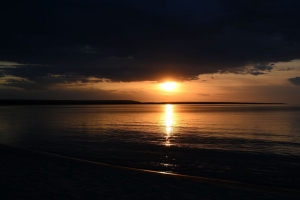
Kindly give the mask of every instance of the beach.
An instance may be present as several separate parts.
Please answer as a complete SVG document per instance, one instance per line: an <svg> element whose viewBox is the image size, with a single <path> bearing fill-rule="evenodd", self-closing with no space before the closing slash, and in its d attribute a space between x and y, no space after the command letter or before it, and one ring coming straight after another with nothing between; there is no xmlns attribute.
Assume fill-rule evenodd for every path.
<svg viewBox="0 0 300 200"><path fill-rule="evenodd" d="M1 191L0 198L3 199L102 199L297 199L300 197L296 194L281 194L283 191L262 191L258 188L241 188L230 185L215 183L209 183L206 181L190 178L135 170L104 165L100 163L87 162L66 157L61 157L33 150L0 145L1 163L0 167L1 179L0 183Z"/></svg>

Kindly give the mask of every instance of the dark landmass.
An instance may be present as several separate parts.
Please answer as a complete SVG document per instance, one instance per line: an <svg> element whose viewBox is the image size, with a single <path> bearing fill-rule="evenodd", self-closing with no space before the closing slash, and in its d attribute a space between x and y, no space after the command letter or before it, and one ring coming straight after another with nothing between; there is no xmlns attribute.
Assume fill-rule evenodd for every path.
<svg viewBox="0 0 300 200"><path fill-rule="evenodd" d="M140 102L143 104L267 104L265 105L270 104L287 104L285 103L273 103L257 102Z"/></svg>
<svg viewBox="0 0 300 200"><path fill-rule="evenodd" d="M1 99L0 101L0 105L91 105L112 104L263 104L267 105L274 104L278 105L279 104L286 104L284 103L270 103L250 102L142 102L131 100L40 100L20 99Z"/></svg>
<svg viewBox="0 0 300 200"><path fill-rule="evenodd" d="M0 100L0 105L90 105L109 104L140 104L140 102L131 100L28 100L10 99L4 99Z"/></svg>

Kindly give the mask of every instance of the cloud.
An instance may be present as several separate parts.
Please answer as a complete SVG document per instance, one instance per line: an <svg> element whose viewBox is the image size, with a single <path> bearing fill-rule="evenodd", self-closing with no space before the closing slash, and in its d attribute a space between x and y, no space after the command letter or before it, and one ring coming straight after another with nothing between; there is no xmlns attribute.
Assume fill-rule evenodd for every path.
<svg viewBox="0 0 300 200"><path fill-rule="evenodd" d="M221 71L220 69L220 73L227 73L244 74L251 74L255 76L266 74L271 71L274 67L274 63L258 63L253 65L242 67L240 67L228 69L224 71Z"/></svg>
<svg viewBox="0 0 300 200"><path fill-rule="evenodd" d="M5 75L4 71L1 71L0 69L0 78L5 76Z"/></svg>
<svg viewBox="0 0 300 200"><path fill-rule="evenodd" d="M0 67L3 68L8 67L12 67L16 65L21 65L18 63L6 61L0 61Z"/></svg>
<svg viewBox="0 0 300 200"><path fill-rule="evenodd" d="M198 93L199 96L210 96L210 94L206 93Z"/></svg>
<svg viewBox="0 0 300 200"><path fill-rule="evenodd" d="M153 100L148 92L144 91L133 91L130 93L123 92L115 90L101 90L103 89L88 87L90 88L70 88L66 89L61 87L59 88L50 88L47 90L34 90L28 91L17 89L12 89L7 87L7 88L2 89L0 95L0 99L38 99L63 100L67 99L84 100L88 99L93 100L103 99L103 100L107 99L114 100L123 99L132 100L149 101Z"/></svg>
<svg viewBox="0 0 300 200"><path fill-rule="evenodd" d="M31 76L30 75L28 76L24 75L25 78L16 77L12 78L6 79L4 84L2 85L21 88L27 90L45 90L50 87L53 86L62 85L60 84L71 85L82 86L91 85L95 83L103 82L108 81L104 79L100 79L93 77L82 77L75 75L67 75L51 74L47 74L45 75L36 77L35 75ZM0 72L0 76L1 78L1 74Z"/></svg>
<svg viewBox="0 0 300 200"><path fill-rule="evenodd" d="M288 81L294 85L299 86L300 86L300 77L295 77L293 78L289 78Z"/></svg>
<svg viewBox="0 0 300 200"><path fill-rule="evenodd" d="M288 71L293 70L296 68L292 67L278 67L277 70L280 71Z"/></svg>
<svg viewBox="0 0 300 200"><path fill-rule="evenodd" d="M274 63L262 64L260 63L253 66L253 67L245 71L248 71L248 73L253 75L258 76L256 75L266 74L266 72L270 72L274 67Z"/></svg>
<svg viewBox="0 0 300 200"><path fill-rule="evenodd" d="M6 29L0 33L0 60L21 64L11 68L0 66L6 75L14 76L26 79L43 87L60 82L76 82L89 77L109 79L113 81L159 81L164 79L185 80L197 79L198 75L210 73L226 72L259 75L269 73L273 68L273 63L288 61L300 58L300 12L300 2L295 0L288 1L282 0L267 0L263 1L257 0L237 1L239 0L167 1L134 0L127 3L120 0L86 1L82 0L74 1L65 0L55 1L46 0L35 3L29 2L16 5L12 2L3 3L0 19L6 19L0 22ZM62 75L60 79L47 77L49 73Z"/></svg>

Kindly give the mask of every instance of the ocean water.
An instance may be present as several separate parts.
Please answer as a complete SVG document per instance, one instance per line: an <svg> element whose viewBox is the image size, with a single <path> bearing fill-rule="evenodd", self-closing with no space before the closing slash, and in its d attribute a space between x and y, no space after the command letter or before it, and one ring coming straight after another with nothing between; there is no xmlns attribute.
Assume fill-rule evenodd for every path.
<svg viewBox="0 0 300 200"><path fill-rule="evenodd" d="M0 106L0 143L25 147L117 165L197 176L269 186L300 190L300 106L278 105L182 105L95 105L73 106Z"/></svg>

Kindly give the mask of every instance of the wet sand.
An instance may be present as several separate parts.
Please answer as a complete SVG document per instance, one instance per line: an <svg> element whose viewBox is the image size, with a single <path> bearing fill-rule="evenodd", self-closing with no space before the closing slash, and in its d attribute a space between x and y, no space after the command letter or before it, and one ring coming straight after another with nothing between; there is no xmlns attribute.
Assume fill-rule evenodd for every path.
<svg viewBox="0 0 300 200"><path fill-rule="evenodd" d="M63 157L42 153L20 148L17 148L0 145L0 154L1 158L0 171L0 189L1 187L0 199L103 199L299 199L298 195L275 193L277 191L265 191L258 186L257 188L237 187L232 184L213 182L186 177L173 176L114 167Z"/></svg>

